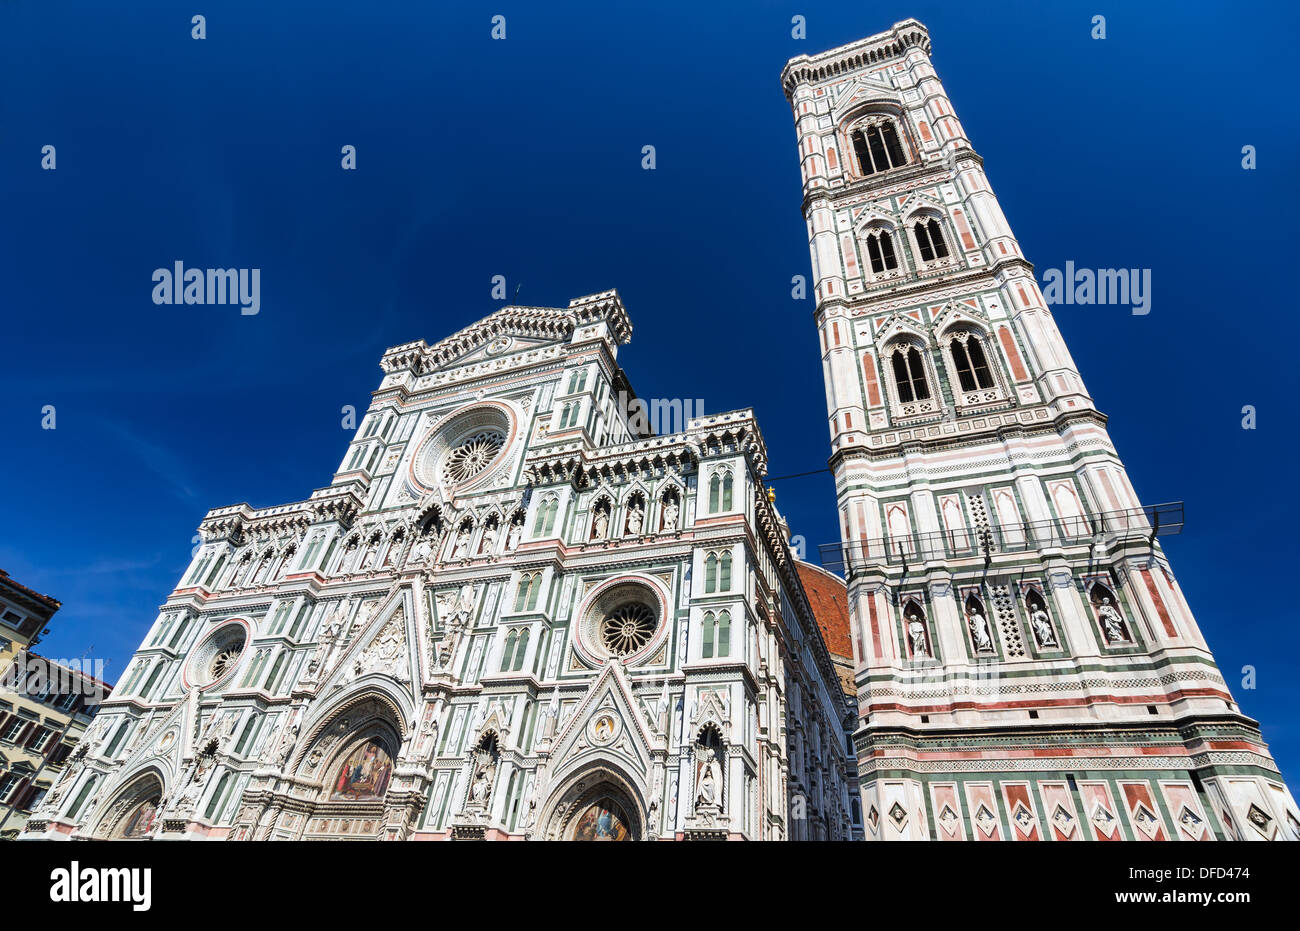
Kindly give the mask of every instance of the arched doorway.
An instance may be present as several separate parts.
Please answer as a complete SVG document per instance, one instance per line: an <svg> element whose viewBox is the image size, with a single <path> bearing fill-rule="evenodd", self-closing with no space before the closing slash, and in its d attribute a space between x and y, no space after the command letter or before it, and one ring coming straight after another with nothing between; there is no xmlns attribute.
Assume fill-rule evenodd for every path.
<svg viewBox="0 0 1300 931"><path fill-rule="evenodd" d="M544 829L535 836L550 840L607 842L640 840L645 836L646 820L644 809L632 781L619 769L607 764L599 764L567 779L545 808L539 822Z"/></svg>
<svg viewBox="0 0 1300 931"><path fill-rule="evenodd" d="M95 837L117 840L141 840L152 836L159 816L164 789L161 777L156 772L150 772L136 778L118 795L101 818Z"/></svg>

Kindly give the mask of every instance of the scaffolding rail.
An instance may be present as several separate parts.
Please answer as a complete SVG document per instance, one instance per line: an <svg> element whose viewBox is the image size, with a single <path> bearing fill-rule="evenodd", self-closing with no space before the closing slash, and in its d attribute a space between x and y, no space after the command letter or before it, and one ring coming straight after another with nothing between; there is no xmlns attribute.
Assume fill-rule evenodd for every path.
<svg viewBox="0 0 1300 931"><path fill-rule="evenodd" d="M957 560L983 557L987 563L996 555L1020 553L1072 546L1108 546L1143 538L1151 545L1156 537L1180 534L1184 524L1184 503L1179 501L1126 510L1107 512L1088 517L1062 518L1008 525L992 525L987 529L978 531L968 528L911 534L819 545L820 564L828 571L844 576L874 566L911 566L930 561Z"/></svg>

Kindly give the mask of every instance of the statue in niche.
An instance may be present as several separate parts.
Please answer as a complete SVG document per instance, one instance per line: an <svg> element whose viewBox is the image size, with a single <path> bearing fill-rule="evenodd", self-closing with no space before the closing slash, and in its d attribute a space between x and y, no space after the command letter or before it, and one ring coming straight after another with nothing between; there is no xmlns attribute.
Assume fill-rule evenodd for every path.
<svg viewBox="0 0 1300 931"><path fill-rule="evenodd" d="M972 606L969 610L968 617L968 623L977 652L993 652L993 645L990 628L987 621L981 612Z"/></svg>
<svg viewBox="0 0 1300 931"><path fill-rule="evenodd" d="M928 642L924 623L918 612L908 616L908 633L914 656L929 658Z"/></svg>
<svg viewBox="0 0 1300 931"><path fill-rule="evenodd" d="M367 546L359 567L360 571L365 571L371 569L374 565L378 544L374 543Z"/></svg>
<svg viewBox="0 0 1300 931"><path fill-rule="evenodd" d="M1057 642L1050 619L1042 606L1035 604L1031 606L1030 621L1037 641L1040 647L1047 646L1056 646Z"/></svg>
<svg viewBox="0 0 1300 931"><path fill-rule="evenodd" d="M1101 620L1107 641L1113 643L1129 642L1129 638L1123 618L1107 596L1103 596L1101 602L1096 608L1097 614Z"/></svg>
<svg viewBox="0 0 1300 931"><path fill-rule="evenodd" d="M597 508L593 520L592 540L603 540L607 539L609 531L609 514L608 505L603 504Z"/></svg>
<svg viewBox="0 0 1300 931"><path fill-rule="evenodd" d="M453 553L453 559L461 559L468 557L470 542L470 528L467 526L462 526L458 532L456 538Z"/></svg>
<svg viewBox="0 0 1300 931"><path fill-rule="evenodd" d="M484 530L480 546L480 553L489 555L494 553L498 537L498 527L495 522L491 522L486 525Z"/></svg>
<svg viewBox="0 0 1300 931"><path fill-rule="evenodd" d="M676 530L679 513L679 506L676 497L670 497L665 502L662 514L663 529L667 531Z"/></svg>
<svg viewBox="0 0 1300 931"><path fill-rule="evenodd" d="M421 537L412 548L412 552L408 559L408 564L415 565L423 565L427 563L431 554L432 549L431 544L427 537Z"/></svg>
<svg viewBox="0 0 1300 931"><path fill-rule="evenodd" d="M720 805L721 784L722 780L721 769L718 759L717 749L712 747L699 748L698 780L696 805L715 806Z"/></svg>
<svg viewBox="0 0 1300 931"><path fill-rule="evenodd" d="M521 538L523 527L523 522L522 518L517 518L511 522L508 532L506 546L508 551L514 551L518 546Z"/></svg>
<svg viewBox="0 0 1300 931"><path fill-rule="evenodd" d="M645 509L639 500L634 500L629 511L627 521L627 530L629 535L635 536L640 535L644 524Z"/></svg>

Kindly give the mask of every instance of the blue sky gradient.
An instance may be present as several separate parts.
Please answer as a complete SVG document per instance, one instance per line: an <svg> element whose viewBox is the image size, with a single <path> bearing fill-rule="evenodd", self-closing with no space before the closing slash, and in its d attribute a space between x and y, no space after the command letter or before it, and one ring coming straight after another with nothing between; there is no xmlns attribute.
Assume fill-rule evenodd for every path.
<svg viewBox="0 0 1300 931"><path fill-rule="evenodd" d="M185 567L205 510L241 501L264 507L302 499L329 481L348 441L339 408L367 405L384 348L418 338L433 342L495 310L490 278L504 274L520 303L550 305L616 286L636 326L621 359L641 396L703 398L709 411L755 407L778 475L824 468L829 444L812 302L791 300L790 277L810 273L793 126L777 77L787 58L839 46L914 15L931 29L935 64L1027 256L1039 267L1149 267L1154 301L1147 317L1119 307L1058 307L1058 322L1144 501L1186 500L1188 529L1165 547L1235 696L1262 727L1285 773L1300 767L1293 684L1300 676L1295 592L1282 582L1296 570L1294 339L1267 318L1290 304L1278 286L1293 248L1299 133L1291 62L1275 38L1298 34L1295 4L900 3L570 4L211 2L114 4L12 0L0 4L0 252L5 350L0 368L0 564L18 580L65 602L41 650L55 657L103 656L115 680ZM235 307L153 305L151 273L178 260L195 267L260 267L262 312L243 317ZM837 539L832 482L823 474L778 483L778 505L812 545ZM190 39L191 13L207 15L207 40ZM358 147L358 171L340 170L342 145ZM40 170L41 146L57 146L57 171ZM507 40L489 38L494 13L507 16ZM1107 15L1108 38L1090 39L1093 14ZM1258 406L1258 430L1241 429L1244 404ZM1241 147L1257 146L1258 170L1241 169ZM807 17L807 40L790 38L792 15ZM657 171L640 169L645 144L657 147ZM40 429L45 404L57 407L57 430ZM1241 687L1244 665L1256 667L1256 689Z"/></svg>

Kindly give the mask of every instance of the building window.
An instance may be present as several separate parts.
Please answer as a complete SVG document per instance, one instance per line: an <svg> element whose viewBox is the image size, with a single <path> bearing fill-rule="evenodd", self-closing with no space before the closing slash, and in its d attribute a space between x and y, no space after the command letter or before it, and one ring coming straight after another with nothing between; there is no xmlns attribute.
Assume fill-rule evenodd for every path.
<svg viewBox="0 0 1300 931"><path fill-rule="evenodd" d="M938 221L932 218L926 218L918 221L913 228L918 247L922 260L927 262L948 257L948 250Z"/></svg>
<svg viewBox="0 0 1300 931"><path fill-rule="evenodd" d="M879 274L889 270L896 270L898 266L895 249L890 234L882 229L867 234L866 243L869 260L873 273Z"/></svg>
<svg viewBox="0 0 1300 931"><path fill-rule="evenodd" d="M717 656L722 657L729 656L730 640L730 631L731 621L729 612L725 610L719 613L717 624Z"/></svg>
<svg viewBox="0 0 1300 931"><path fill-rule="evenodd" d="M713 657L714 653L715 634L716 630L717 622L716 616L711 612L704 614L702 622L702 638L701 657L707 659Z"/></svg>
<svg viewBox="0 0 1300 931"><path fill-rule="evenodd" d="M710 480L709 489L709 509L711 513L716 513L721 510L725 511L732 509L733 480L730 472L715 472Z"/></svg>
<svg viewBox="0 0 1300 931"><path fill-rule="evenodd" d="M717 581L718 559L716 553L709 553L705 559L705 594L714 593L717 589Z"/></svg>
<svg viewBox="0 0 1300 931"><path fill-rule="evenodd" d="M7 801L11 793L18 785L22 781L22 777L13 773L6 773L0 777L0 802Z"/></svg>
<svg viewBox="0 0 1300 931"><path fill-rule="evenodd" d="M900 401L906 403L931 398L921 356L917 348L911 345L899 345L892 354L892 364L895 381Z"/></svg>
<svg viewBox="0 0 1300 931"><path fill-rule="evenodd" d="M881 172L904 165L906 161L896 127L892 120L879 120L863 128L855 129L850 136L859 171L864 176Z"/></svg>
<svg viewBox="0 0 1300 931"><path fill-rule="evenodd" d="M961 389L966 392L990 388L994 387L994 381L983 349L979 338L968 332L962 332L953 336L949 345Z"/></svg>

